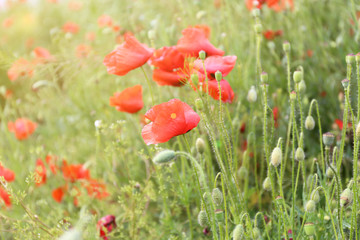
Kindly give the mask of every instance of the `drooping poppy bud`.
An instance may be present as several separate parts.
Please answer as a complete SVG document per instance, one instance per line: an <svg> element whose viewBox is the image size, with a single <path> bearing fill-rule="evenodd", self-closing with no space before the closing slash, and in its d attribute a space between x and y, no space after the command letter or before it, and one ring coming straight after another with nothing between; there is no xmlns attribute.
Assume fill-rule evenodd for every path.
<svg viewBox="0 0 360 240"><path fill-rule="evenodd" d="M306 203L305 207L305 211L308 212L314 212L316 208L316 204L314 200L310 200Z"/></svg>
<svg viewBox="0 0 360 240"><path fill-rule="evenodd" d="M223 199L223 195L221 191L220 192L219 188L214 188L212 192L212 197L213 201L216 206L220 206L222 203Z"/></svg>
<svg viewBox="0 0 360 240"><path fill-rule="evenodd" d="M160 152L153 158L153 162L158 165L161 164L167 163L175 159L175 152L171 150L165 150L161 152Z"/></svg>
<svg viewBox="0 0 360 240"><path fill-rule="evenodd" d="M310 115L305 119L305 128L308 130L313 130L315 126L315 122L313 117Z"/></svg>
<svg viewBox="0 0 360 240"><path fill-rule="evenodd" d="M208 218L206 212L207 211L201 210L198 215L198 221L199 225L203 227L207 227L209 223L208 220Z"/></svg>

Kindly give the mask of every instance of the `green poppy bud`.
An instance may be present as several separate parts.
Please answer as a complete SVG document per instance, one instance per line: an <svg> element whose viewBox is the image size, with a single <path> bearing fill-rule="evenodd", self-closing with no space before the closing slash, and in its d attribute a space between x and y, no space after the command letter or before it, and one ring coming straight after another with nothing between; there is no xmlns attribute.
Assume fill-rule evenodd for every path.
<svg viewBox="0 0 360 240"><path fill-rule="evenodd" d="M216 206L220 206L222 203L223 199L223 195L221 191L220 192L219 188L214 188L212 192L212 197L213 201Z"/></svg>
<svg viewBox="0 0 360 240"><path fill-rule="evenodd" d="M256 8L255 7L252 11L253 18L254 17L256 18L260 16L260 9Z"/></svg>
<svg viewBox="0 0 360 240"><path fill-rule="evenodd" d="M316 204L314 200L310 200L306 203L305 210L307 212L314 212L316 208Z"/></svg>
<svg viewBox="0 0 360 240"><path fill-rule="evenodd" d="M215 78L219 83L222 79L222 74L219 70L215 72Z"/></svg>
<svg viewBox="0 0 360 240"><path fill-rule="evenodd" d="M295 159L298 161L303 161L305 158L305 154L303 148L299 147L296 149L295 155Z"/></svg>
<svg viewBox="0 0 360 240"><path fill-rule="evenodd" d="M332 178L336 175L335 174L333 170L329 167L328 167L326 171L326 174L327 178L331 179Z"/></svg>
<svg viewBox="0 0 360 240"><path fill-rule="evenodd" d="M260 239L261 235L260 229L256 227L254 228L253 229L252 234L254 239L257 240L255 239Z"/></svg>
<svg viewBox="0 0 360 240"><path fill-rule="evenodd" d="M301 80L302 82L303 78L303 72L298 70L296 71L295 71L293 75L293 79L295 83L300 83Z"/></svg>
<svg viewBox="0 0 360 240"><path fill-rule="evenodd" d="M208 220L208 218L206 212L207 211L201 210L198 215L198 222L201 227L207 227L209 223Z"/></svg>
<svg viewBox="0 0 360 240"><path fill-rule="evenodd" d="M312 198L310 199L316 202L314 203L318 203L320 200L320 196L318 191L317 190L313 190L310 196Z"/></svg>
<svg viewBox="0 0 360 240"><path fill-rule="evenodd" d="M247 100L251 103L255 102L257 99L257 94L254 86L252 86L249 91L247 96Z"/></svg>
<svg viewBox="0 0 360 240"><path fill-rule="evenodd" d="M310 223L306 223L304 226L304 230L306 234L306 235L311 236L315 234L315 227L314 223L308 222Z"/></svg>
<svg viewBox="0 0 360 240"><path fill-rule="evenodd" d="M240 224L236 225L236 226L233 232L233 240L243 240L244 234L244 227Z"/></svg>
<svg viewBox="0 0 360 240"><path fill-rule="evenodd" d="M257 34L261 34L263 29L261 24L259 23L254 26L255 31Z"/></svg>
<svg viewBox="0 0 360 240"><path fill-rule="evenodd" d="M271 186L271 181L269 177L266 177L263 183L263 186L264 190L269 191L271 191L272 187Z"/></svg>
<svg viewBox="0 0 360 240"><path fill-rule="evenodd" d="M279 166L282 160L282 152L280 148L278 147L277 147L273 149L271 156L271 164L275 167Z"/></svg>
<svg viewBox="0 0 360 240"><path fill-rule="evenodd" d="M206 56L206 52L202 50L200 51L199 52L199 57L201 60L205 60Z"/></svg>
<svg viewBox="0 0 360 240"><path fill-rule="evenodd" d="M198 98L198 99L195 100L195 104L196 108L200 111L202 111L204 107L203 101L202 100Z"/></svg>
<svg viewBox="0 0 360 240"><path fill-rule="evenodd" d="M248 176L248 170L243 166L242 165L238 171L238 176L240 180L245 180Z"/></svg>
<svg viewBox="0 0 360 240"><path fill-rule="evenodd" d="M294 91L293 90L290 94L290 99L291 101L295 101L296 99L296 92Z"/></svg>
<svg viewBox="0 0 360 240"><path fill-rule="evenodd" d="M340 203L342 207L346 207L350 205L352 203L353 199L353 195L352 191L348 188L347 188L341 193L340 198Z"/></svg>
<svg viewBox="0 0 360 240"><path fill-rule="evenodd" d="M161 152L160 152L153 158L153 162L158 165L158 164L162 164L167 163L175 159L175 151L171 150L165 150Z"/></svg>
<svg viewBox="0 0 360 240"><path fill-rule="evenodd" d="M283 43L283 48L284 52L288 53L289 51L290 53L291 47L290 43L286 41L286 42Z"/></svg>
<svg viewBox="0 0 360 240"><path fill-rule="evenodd" d="M198 74L192 74L191 76L191 80L194 85L197 86L199 82L199 79Z"/></svg>
<svg viewBox="0 0 360 240"><path fill-rule="evenodd" d="M198 153L203 154L205 150L205 146L206 148L204 140L202 138L198 138L196 141L196 148Z"/></svg>
<svg viewBox="0 0 360 240"><path fill-rule="evenodd" d="M315 123L314 118L310 115L308 116L307 117L305 121L305 128L308 130L313 130L315 126Z"/></svg>

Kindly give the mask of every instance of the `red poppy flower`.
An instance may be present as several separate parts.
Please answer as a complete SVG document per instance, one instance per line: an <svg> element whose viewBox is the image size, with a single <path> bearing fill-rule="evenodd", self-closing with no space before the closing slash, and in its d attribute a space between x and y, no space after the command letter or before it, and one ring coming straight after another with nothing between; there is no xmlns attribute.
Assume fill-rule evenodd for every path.
<svg viewBox="0 0 360 240"><path fill-rule="evenodd" d="M14 181L15 177L15 173L11 170L4 167L5 166L0 165L0 176L4 177L4 178L7 182L11 182Z"/></svg>
<svg viewBox="0 0 360 240"><path fill-rule="evenodd" d="M36 47L33 51L34 54L36 58L41 59L49 60L53 59L53 57L48 50L42 47Z"/></svg>
<svg viewBox="0 0 360 240"><path fill-rule="evenodd" d="M262 5L266 3L266 0L246 0L246 5L249 10L252 10L253 8L257 8L261 9L262 7Z"/></svg>
<svg viewBox="0 0 360 240"><path fill-rule="evenodd" d="M93 32L89 32L85 35L85 39L89 41L94 41L96 37L96 34Z"/></svg>
<svg viewBox="0 0 360 240"><path fill-rule="evenodd" d="M61 202L63 198L67 188L65 187L67 186L63 186L59 187L53 190L52 192L52 196L54 200L60 203Z"/></svg>
<svg viewBox="0 0 360 240"><path fill-rule="evenodd" d="M187 73L186 75L182 69L181 69L174 71L165 71L161 69L154 69L153 72L153 79L158 85L162 86L167 85L177 87L184 85L186 82L188 77Z"/></svg>
<svg viewBox="0 0 360 240"><path fill-rule="evenodd" d="M9 207L11 206L11 202L10 195L6 190L1 187L0 188L0 196L3 200L6 206Z"/></svg>
<svg viewBox="0 0 360 240"><path fill-rule="evenodd" d="M102 199L107 197L111 194L108 193L106 189L106 185L97 181L97 180L92 179L85 183L84 186L86 188L88 195L94 197L98 199Z"/></svg>
<svg viewBox="0 0 360 240"><path fill-rule="evenodd" d="M222 56L223 54L224 56L224 51L221 50L214 47L207 38L206 34L202 29L196 28L187 28L182 31L183 37L180 38L177 44L177 49L181 52L186 55L197 57L198 55L201 50L205 51L207 56L218 55Z"/></svg>
<svg viewBox="0 0 360 240"><path fill-rule="evenodd" d="M183 102L177 99L172 99L168 102L164 103L154 106L150 110L146 112L145 117L152 122L144 126L142 130L142 136L144 140L147 145L161 143L169 141L173 137L184 134L191 130L197 126L200 120L199 116L190 106Z"/></svg>
<svg viewBox="0 0 360 240"><path fill-rule="evenodd" d="M98 221L97 225L97 229L101 230L100 231L100 237L104 239L104 240L108 240L108 238L106 235L106 233L110 233L113 229L117 227L114 215L108 215L104 217L103 217Z"/></svg>
<svg viewBox="0 0 360 240"><path fill-rule="evenodd" d="M130 71L139 67L140 67L146 63L152 55L153 49L149 48L145 45L140 43L135 37L128 34L126 34L124 38L125 38L125 42L118 47L113 51L105 57L103 63L107 68L108 73L117 75L122 76L126 75Z"/></svg>
<svg viewBox="0 0 360 240"><path fill-rule="evenodd" d="M278 126L279 112L279 111L278 107L274 107L273 110L273 116L275 127L276 129Z"/></svg>
<svg viewBox="0 0 360 240"><path fill-rule="evenodd" d="M45 159L46 163L49 165L50 171L54 174L56 174L58 169L58 168L57 164L56 166L57 158L56 156L47 155Z"/></svg>
<svg viewBox="0 0 360 240"><path fill-rule="evenodd" d="M232 103L232 102L234 98L234 93L230 85L226 80L222 79L220 82L221 94L221 100L224 102L228 103ZM219 100L220 94L218 82L215 80L210 80L212 81L208 81L208 83L209 95L216 100ZM203 86L203 91L205 92L207 91L206 86L204 81Z"/></svg>
<svg viewBox="0 0 360 240"><path fill-rule="evenodd" d="M10 122L8 123L8 127L9 131L15 133L16 138L19 140L24 140L28 138L35 130L37 128L37 124L28 119L24 118L19 118L14 122Z"/></svg>
<svg viewBox="0 0 360 240"><path fill-rule="evenodd" d="M288 8L291 8L289 9L293 10L294 6L293 0L267 0L266 2L269 8L270 8L276 11L282 11Z"/></svg>
<svg viewBox="0 0 360 240"><path fill-rule="evenodd" d="M78 11L82 9L83 5L83 3L81 2L76 1L72 1L68 3L68 8L73 11Z"/></svg>
<svg viewBox="0 0 360 240"><path fill-rule="evenodd" d="M76 34L79 30L80 29L78 25L76 23L70 22L68 22L64 24L62 28L65 33L69 33Z"/></svg>
<svg viewBox="0 0 360 240"><path fill-rule="evenodd" d="M90 179L90 174L89 170L85 168L82 164L67 164L67 162L65 161L63 161L63 165L62 169L63 175L64 178L73 182L80 179Z"/></svg>
<svg viewBox="0 0 360 240"><path fill-rule="evenodd" d="M135 85L135 86L127 88L121 92L118 92L114 93L114 96L110 97L110 106L115 106L118 111L120 111L130 113L135 113L139 111L143 108L142 89L142 85Z"/></svg>
<svg viewBox="0 0 360 240"><path fill-rule="evenodd" d="M200 25L195 25L194 28L197 28L203 31L207 39L208 38L210 37L211 30L209 26L204 24L198 24Z"/></svg>
<svg viewBox="0 0 360 240"><path fill-rule="evenodd" d="M39 186L46 183L46 180L47 178L45 165L41 159L38 159L36 162L36 167L35 172L39 181L36 182L36 185Z"/></svg>
<svg viewBox="0 0 360 240"><path fill-rule="evenodd" d="M76 47L76 56L79 58L85 58L89 55L91 51L91 47L89 45L81 44Z"/></svg>
<svg viewBox="0 0 360 240"><path fill-rule="evenodd" d="M166 71L173 71L184 66L184 62L185 58L183 54L177 50L176 46L173 46L169 47L163 47L155 51L153 55L149 60L149 64Z"/></svg>
<svg viewBox="0 0 360 240"><path fill-rule="evenodd" d="M339 119L335 119L335 122L336 124L339 128L341 131L343 128L343 121ZM347 128L351 128L352 125L351 122L348 122L348 124Z"/></svg>
<svg viewBox="0 0 360 240"><path fill-rule="evenodd" d="M98 19L98 26L102 28L105 27L111 27L113 25L113 21L111 17L107 15L101 15Z"/></svg>
<svg viewBox="0 0 360 240"><path fill-rule="evenodd" d="M207 57L204 61L205 69L207 74L210 79L215 79L215 74L216 70L221 72L223 77L227 75L231 72L235 65L237 57L235 56L227 56L223 57L219 56L209 56L211 57ZM198 70L200 72L204 74L204 68L202 60L198 59L194 61L194 68Z"/></svg>
<svg viewBox="0 0 360 240"><path fill-rule="evenodd" d="M246 128L246 124L244 121L241 125L240 129L240 133L245 133Z"/></svg>
<svg viewBox="0 0 360 240"><path fill-rule="evenodd" d="M25 59L21 58L20 58L13 63L11 67L8 71L7 74L10 80L13 81L17 80L20 77L32 77L33 73L34 66L33 63Z"/></svg>

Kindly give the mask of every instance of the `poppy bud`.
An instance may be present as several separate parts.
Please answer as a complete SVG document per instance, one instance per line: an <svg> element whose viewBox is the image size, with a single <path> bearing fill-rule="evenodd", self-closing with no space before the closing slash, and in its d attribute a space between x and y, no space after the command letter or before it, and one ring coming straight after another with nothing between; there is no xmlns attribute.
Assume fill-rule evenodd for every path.
<svg viewBox="0 0 360 240"><path fill-rule="evenodd" d="M255 31L257 34L261 34L263 29L261 24L259 23L254 26Z"/></svg>
<svg viewBox="0 0 360 240"><path fill-rule="evenodd" d="M306 203L305 210L307 212L314 212L316 208L316 204L314 200L310 200Z"/></svg>
<svg viewBox="0 0 360 240"><path fill-rule="evenodd" d="M360 121L357 125L356 130L356 138L359 139L360 137Z"/></svg>
<svg viewBox="0 0 360 240"><path fill-rule="evenodd" d="M324 133L323 136L323 144L324 142L325 146L329 146L328 147L332 145L335 138L334 134L330 133L332 132L326 132L328 133Z"/></svg>
<svg viewBox="0 0 360 240"><path fill-rule="evenodd" d="M253 228L252 232L253 238L254 240L259 239L260 239L261 233L259 228L255 227L256 228Z"/></svg>
<svg viewBox="0 0 360 240"><path fill-rule="evenodd" d="M268 74L266 72L262 72L260 76L261 83L266 84L268 84Z"/></svg>
<svg viewBox="0 0 360 240"><path fill-rule="evenodd" d="M175 157L176 156L174 151L172 150L165 150L161 152L160 152L153 158L153 162L158 165L158 164L162 164L167 163L173 160Z"/></svg>
<svg viewBox="0 0 360 240"><path fill-rule="evenodd" d="M353 54L348 54L346 57L346 62L347 64L351 64L355 62L355 55Z"/></svg>
<svg viewBox="0 0 360 240"><path fill-rule="evenodd" d="M295 159L298 161L303 161L305 158L305 154L303 148L299 147L296 149L295 155Z"/></svg>
<svg viewBox="0 0 360 240"><path fill-rule="evenodd" d="M82 233L78 230L76 228L72 228L74 229L71 229L65 232L58 240L82 240Z"/></svg>
<svg viewBox="0 0 360 240"><path fill-rule="evenodd" d="M247 178L248 174L248 170L243 166L242 165L238 171L238 176L240 180L243 180Z"/></svg>
<svg viewBox="0 0 360 240"><path fill-rule="evenodd" d="M317 190L313 190L310 196L311 197L311 201L312 200L316 203L318 203L320 200L320 196L318 191Z"/></svg>
<svg viewBox="0 0 360 240"><path fill-rule="evenodd" d="M202 100L198 98L198 99L195 100L195 104L196 108L200 111L202 111L204 107L203 101Z"/></svg>
<svg viewBox="0 0 360 240"><path fill-rule="evenodd" d="M212 198L215 205L218 206L222 204L223 198L222 192L217 188L214 188L212 192Z"/></svg>
<svg viewBox="0 0 360 240"><path fill-rule="evenodd" d="M280 148L278 147L277 147L273 149L271 156L271 164L275 167L279 166L282 160L282 152Z"/></svg>
<svg viewBox="0 0 360 240"><path fill-rule="evenodd" d="M304 92L305 94L306 89L306 85L304 80L301 80L299 84L299 92L303 94Z"/></svg>
<svg viewBox="0 0 360 240"><path fill-rule="evenodd" d="M315 126L315 123L314 118L310 115L308 116L307 117L305 121L305 128L308 130L313 130Z"/></svg>
<svg viewBox="0 0 360 240"><path fill-rule="evenodd" d="M222 79L222 74L219 70L215 72L215 78L219 83Z"/></svg>
<svg viewBox="0 0 360 240"><path fill-rule="evenodd" d="M198 152L198 153L203 154L205 150L205 143L203 139L202 138L198 138L196 141L196 148Z"/></svg>
<svg viewBox="0 0 360 240"><path fill-rule="evenodd" d="M153 30L149 30L148 33L148 37L150 40L154 40L155 38L155 31Z"/></svg>
<svg viewBox="0 0 360 240"><path fill-rule="evenodd" d="M357 53L355 57L356 62L360 62L360 53Z"/></svg>
<svg viewBox="0 0 360 240"><path fill-rule="evenodd" d="M256 8L252 10L252 14L254 18L255 17L256 18L260 16L260 9Z"/></svg>
<svg viewBox="0 0 360 240"><path fill-rule="evenodd" d="M340 198L340 203L342 207L346 207L350 205L352 203L353 199L353 195L352 191L348 188L347 188L341 193Z"/></svg>
<svg viewBox="0 0 360 240"><path fill-rule="evenodd" d="M206 212L207 211L201 210L198 215L198 221L199 225L203 227L207 227L208 225L208 218Z"/></svg>
<svg viewBox="0 0 360 240"><path fill-rule="evenodd" d="M248 93L247 98L247 100L251 103L256 101L257 99L257 94L254 86L252 86Z"/></svg>
<svg viewBox="0 0 360 240"><path fill-rule="evenodd" d="M218 210L215 210L215 217L217 222L223 222L224 218L224 211L220 209L216 209Z"/></svg>
<svg viewBox="0 0 360 240"><path fill-rule="evenodd" d="M314 223L309 222L304 225L304 230L306 234L306 235L310 236L314 235L315 231L315 227Z"/></svg>
<svg viewBox="0 0 360 240"><path fill-rule="evenodd" d="M271 181L269 177L266 177L263 183L263 186L264 190L269 191L271 191L272 187L271 186Z"/></svg>
<svg viewBox="0 0 360 240"><path fill-rule="evenodd" d="M347 88L349 85L350 81L347 79L345 79L341 81L342 84L344 88Z"/></svg>
<svg viewBox="0 0 360 240"><path fill-rule="evenodd" d="M206 56L206 52L204 50L200 50L202 51L199 51L199 57L201 60L205 60Z"/></svg>
<svg viewBox="0 0 360 240"><path fill-rule="evenodd" d="M192 74L191 76L191 80L194 85L197 86L199 82L199 79L198 74Z"/></svg>
<svg viewBox="0 0 360 240"><path fill-rule="evenodd" d="M290 99L291 101L295 101L296 99L296 92L294 91L293 90L290 94Z"/></svg>
<svg viewBox="0 0 360 240"><path fill-rule="evenodd" d="M236 226L233 232L233 240L242 240L244 236L244 227L240 224L236 225Z"/></svg>
<svg viewBox="0 0 360 240"><path fill-rule="evenodd" d="M290 43L286 41L286 42L283 43L283 48L284 52L288 53L289 51L290 53L291 47Z"/></svg>
<svg viewBox="0 0 360 240"><path fill-rule="evenodd" d="M327 178L331 178L330 179L334 177L335 174L333 170L329 167L328 167L326 171L326 174Z"/></svg>
<svg viewBox="0 0 360 240"><path fill-rule="evenodd" d="M299 82L303 79L303 75L302 71L296 70L298 71L295 71L293 75L293 79L295 83L301 83Z"/></svg>

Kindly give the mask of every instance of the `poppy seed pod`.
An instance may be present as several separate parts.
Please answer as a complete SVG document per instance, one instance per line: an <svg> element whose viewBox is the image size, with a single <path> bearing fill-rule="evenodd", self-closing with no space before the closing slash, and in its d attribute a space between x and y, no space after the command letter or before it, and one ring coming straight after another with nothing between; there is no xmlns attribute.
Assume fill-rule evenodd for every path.
<svg viewBox="0 0 360 240"><path fill-rule="evenodd" d="M318 191L317 190L313 190L310 196L312 198L310 199L316 202L314 203L318 203L320 200L320 196Z"/></svg>
<svg viewBox="0 0 360 240"><path fill-rule="evenodd" d="M208 218L206 212L207 211L201 210L198 215L198 221L199 225L203 227L207 227L209 222L208 223Z"/></svg>
<svg viewBox="0 0 360 240"><path fill-rule="evenodd" d="M353 199L353 195L352 191L348 188L347 188L341 193L340 198L340 203L342 207L346 207L350 205L352 203Z"/></svg>
<svg viewBox="0 0 360 240"><path fill-rule="evenodd" d="M280 148L278 147L277 147L273 149L271 156L271 164L275 167L279 166L282 160L282 152Z"/></svg>
<svg viewBox="0 0 360 240"><path fill-rule="evenodd" d="M306 203L305 210L307 212L314 212L316 208L316 204L314 200L310 200Z"/></svg>
<svg viewBox="0 0 360 240"><path fill-rule="evenodd" d="M251 103L255 102L257 99L257 94L254 86L252 86L249 91L247 96L247 100Z"/></svg>
<svg viewBox="0 0 360 240"><path fill-rule="evenodd" d="M335 138L334 134L330 133L332 132L326 132L328 133L324 133L323 136L323 142L325 146L330 147L332 145Z"/></svg>
<svg viewBox="0 0 360 240"><path fill-rule="evenodd" d="M224 218L224 211L220 209L216 209L218 210L215 210L215 218L217 222L223 222Z"/></svg>
<svg viewBox="0 0 360 240"><path fill-rule="evenodd" d="M175 151L171 150L165 150L161 152L160 152L153 158L153 162L158 165L161 164L167 163L175 159Z"/></svg>
<svg viewBox="0 0 360 240"><path fill-rule="evenodd" d="M308 130L313 130L315 126L315 123L314 118L310 115L308 116L307 117L305 121L305 128Z"/></svg>
<svg viewBox="0 0 360 240"><path fill-rule="evenodd" d="M203 139L202 138L198 138L196 141L196 148L198 153L203 154L205 150L205 143Z"/></svg>
<svg viewBox="0 0 360 240"><path fill-rule="evenodd" d="M353 54L348 54L346 57L346 63L349 64L353 64L355 61L355 55Z"/></svg>
<svg viewBox="0 0 360 240"><path fill-rule="evenodd" d="M199 51L199 57L201 60L205 60L206 56L206 52L204 50L200 50L202 51Z"/></svg>
<svg viewBox="0 0 360 240"><path fill-rule="evenodd" d="M306 234L306 235L310 236L314 235L315 231L315 227L314 223L310 222L306 223L304 226L304 230Z"/></svg>
<svg viewBox="0 0 360 240"><path fill-rule="evenodd" d="M252 232L253 238L254 240L259 239L260 239L261 235L260 229L256 227L254 228L253 228Z"/></svg>
<svg viewBox="0 0 360 240"><path fill-rule="evenodd" d="M296 99L296 92L294 91L293 90L290 94L290 99L291 101L295 101Z"/></svg>
<svg viewBox="0 0 360 240"><path fill-rule="evenodd" d="M304 80L301 80L299 84L299 92L303 94L304 92L305 94L306 88L306 84Z"/></svg>
<svg viewBox="0 0 360 240"><path fill-rule="evenodd" d="M222 80L222 74L219 70L215 72L215 78L218 82Z"/></svg>
<svg viewBox="0 0 360 240"><path fill-rule="evenodd" d="M359 139L360 137L360 121L357 125L356 130L356 138Z"/></svg>
<svg viewBox="0 0 360 240"><path fill-rule="evenodd" d="M293 79L295 83L300 83L303 79L303 75L302 71L296 70L298 71L295 71L293 75Z"/></svg>
<svg viewBox="0 0 360 240"><path fill-rule="evenodd" d="M259 23L255 25L254 28L254 29L257 34L261 34L263 29L262 25Z"/></svg>
<svg viewBox="0 0 360 240"><path fill-rule="evenodd" d="M344 88L347 88L349 85L350 81L347 79L343 79L341 82Z"/></svg>
<svg viewBox="0 0 360 240"><path fill-rule="evenodd" d="M269 191L271 191L272 187L271 186L271 181L269 177L266 177L263 183L263 186L264 190Z"/></svg>
<svg viewBox="0 0 360 240"><path fill-rule="evenodd" d="M305 154L303 148L299 147L296 149L295 155L295 159L298 161L303 161L305 158Z"/></svg>
<svg viewBox="0 0 360 240"><path fill-rule="evenodd" d="M289 51L290 53L291 47L290 43L286 41L286 42L283 43L283 48L284 52L288 53Z"/></svg>
<svg viewBox="0 0 360 240"><path fill-rule="evenodd" d="M215 205L218 206L222 204L223 198L222 192L218 189L220 188L214 188L212 191L212 198Z"/></svg>
<svg viewBox="0 0 360 240"><path fill-rule="evenodd" d="M262 72L260 76L261 83L266 84L268 84L268 74L266 72Z"/></svg>
<svg viewBox="0 0 360 240"><path fill-rule="evenodd" d="M233 240L242 240L244 236L244 227L240 224L236 225L236 226L233 232Z"/></svg>

